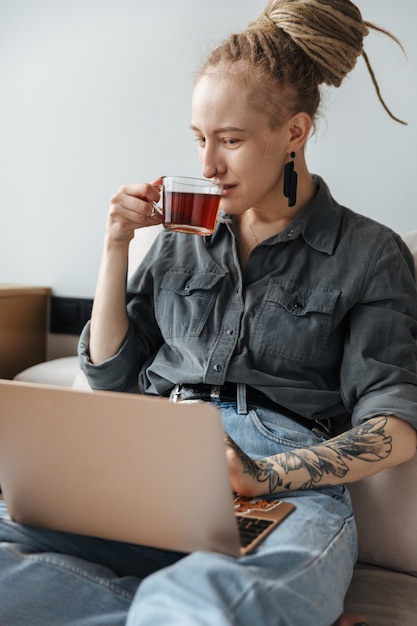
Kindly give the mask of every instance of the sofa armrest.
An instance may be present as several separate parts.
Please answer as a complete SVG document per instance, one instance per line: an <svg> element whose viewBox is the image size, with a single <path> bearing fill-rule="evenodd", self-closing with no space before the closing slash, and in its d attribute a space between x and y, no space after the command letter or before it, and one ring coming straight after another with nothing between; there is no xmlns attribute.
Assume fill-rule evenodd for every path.
<svg viewBox="0 0 417 626"><path fill-rule="evenodd" d="M415 536L415 530L417 522L417 454L412 460L364 479L349 486L358 530L359 550L359 561L365 563L376 565L417 576L417 544Z"/></svg>
<svg viewBox="0 0 417 626"><path fill-rule="evenodd" d="M60 386L69 387L86 390L91 389L84 374L80 368L77 356L71 356L52 360L44 362L29 368L21 372L15 376L15 380L27 382Z"/></svg>

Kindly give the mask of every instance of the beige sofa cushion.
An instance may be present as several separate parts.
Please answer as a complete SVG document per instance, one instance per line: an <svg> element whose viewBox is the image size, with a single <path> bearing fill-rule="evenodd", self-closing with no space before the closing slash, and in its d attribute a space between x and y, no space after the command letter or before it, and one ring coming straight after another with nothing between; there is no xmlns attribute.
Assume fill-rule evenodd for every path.
<svg viewBox="0 0 417 626"><path fill-rule="evenodd" d="M374 626L417 626L417 578L406 574L396 573L381 568L359 564L355 569L351 585L345 599L344 610L350 613L366 616L368 623Z"/></svg>
<svg viewBox="0 0 417 626"><path fill-rule="evenodd" d="M359 545L359 561L417 575L417 538L416 534L417 516L417 454L411 461L369 477L349 486L358 529Z"/></svg>
<svg viewBox="0 0 417 626"><path fill-rule="evenodd" d="M24 370L15 376L15 380L32 383L47 384L68 387L72 387L77 377L81 372L78 363L78 357L74 356L68 356L43 362Z"/></svg>

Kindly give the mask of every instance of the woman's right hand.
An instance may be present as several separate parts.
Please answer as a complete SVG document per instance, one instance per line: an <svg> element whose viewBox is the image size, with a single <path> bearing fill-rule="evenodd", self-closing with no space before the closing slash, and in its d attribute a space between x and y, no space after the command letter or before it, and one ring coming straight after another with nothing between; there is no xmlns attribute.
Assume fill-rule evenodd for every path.
<svg viewBox="0 0 417 626"><path fill-rule="evenodd" d="M152 202L158 202L160 195L159 189L162 183L162 179L160 178L150 183L139 183L122 185L118 191L112 196L110 203L110 208L107 221L107 236L110 241L117 243L128 243L133 237L136 229L159 224L162 222L162 215L157 211L153 210Z"/></svg>
<svg viewBox="0 0 417 626"><path fill-rule="evenodd" d="M163 179L158 179L151 183L124 184L111 199L110 209L108 214L105 241L92 312L90 330L90 358L93 363L100 363L112 357L118 350L128 328L128 319L126 309L126 296L125 289L128 264L128 253L129 243L133 237L136 229L161 223L163 219L157 210L152 217L152 202L158 202L160 195L159 190Z"/></svg>

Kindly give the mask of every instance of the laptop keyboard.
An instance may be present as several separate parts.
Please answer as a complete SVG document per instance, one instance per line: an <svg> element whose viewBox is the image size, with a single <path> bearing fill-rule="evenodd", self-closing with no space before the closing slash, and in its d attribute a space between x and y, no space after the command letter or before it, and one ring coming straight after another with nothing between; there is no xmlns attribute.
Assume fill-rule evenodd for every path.
<svg viewBox="0 0 417 626"><path fill-rule="evenodd" d="M275 524L274 520L270 520L238 515L237 517L240 540L240 543L243 548L247 548L252 543L262 534Z"/></svg>

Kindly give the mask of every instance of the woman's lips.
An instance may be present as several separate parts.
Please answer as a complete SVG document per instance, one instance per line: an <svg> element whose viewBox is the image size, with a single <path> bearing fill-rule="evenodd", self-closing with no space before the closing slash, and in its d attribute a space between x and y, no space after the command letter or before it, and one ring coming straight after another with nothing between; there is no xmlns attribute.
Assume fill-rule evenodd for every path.
<svg viewBox="0 0 417 626"><path fill-rule="evenodd" d="M225 198L229 197L237 185L232 185L224 184L223 187L223 191L222 196Z"/></svg>

